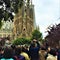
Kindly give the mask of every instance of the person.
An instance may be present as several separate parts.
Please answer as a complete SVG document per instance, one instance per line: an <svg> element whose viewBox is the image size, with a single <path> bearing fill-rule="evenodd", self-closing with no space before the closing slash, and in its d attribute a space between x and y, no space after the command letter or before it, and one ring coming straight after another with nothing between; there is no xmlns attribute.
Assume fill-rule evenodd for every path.
<svg viewBox="0 0 60 60"><path fill-rule="evenodd" d="M45 60L46 60L51 49L50 45L48 48L46 48Z"/></svg>
<svg viewBox="0 0 60 60"><path fill-rule="evenodd" d="M11 45L11 47L13 50L13 57L15 54L15 50L16 46L15 45Z"/></svg>
<svg viewBox="0 0 60 60"><path fill-rule="evenodd" d="M15 59L13 60L25 60L25 57L21 55L21 47L18 47L18 45L15 49L15 54L13 58Z"/></svg>
<svg viewBox="0 0 60 60"><path fill-rule="evenodd" d="M3 56L0 60L14 60L13 57L13 53L12 55L13 52L11 47L7 47L4 49L4 53Z"/></svg>
<svg viewBox="0 0 60 60"><path fill-rule="evenodd" d="M46 60L57 60L57 58L56 51L53 47L50 51Z"/></svg>
<svg viewBox="0 0 60 60"><path fill-rule="evenodd" d="M21 55L25 57L25 60L30 60L28 53L26 51L25 45L23 48L22 46L22 50Z"/></svg>
<svg viewBox="0 0 60 60"><path fill-rule="evenodd" d="M41 47L41 50L39 52L39 60L45 60L46 53L47 53L45 48L43 47Z"/></svg>
<svg viewBox="0 0 60 60"><path fill-rule="evenodd" d="M60 45L59 47L57 56L57 60L60 60Z"/></svg>
<svg viewBox="0 0 60 60"><path fill-rule="evenodd" d="M33 39L33 40L29 48L29 53L31 60L39 60L39 55L40 45L36 39Z"/></svg>
<svg viewBox="0 0 60 60"><path fill-rule="evenodd" d="M0 45L0 60L3 56L4 51L2 47Z"/></svg>

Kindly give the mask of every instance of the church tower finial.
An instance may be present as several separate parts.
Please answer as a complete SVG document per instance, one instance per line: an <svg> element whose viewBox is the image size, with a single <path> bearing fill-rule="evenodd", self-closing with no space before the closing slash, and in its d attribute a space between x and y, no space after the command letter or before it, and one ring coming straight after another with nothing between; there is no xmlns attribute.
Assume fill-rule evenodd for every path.
<svg viewBox="0 0 60 60"><path fill-rule="evenodd" d="M32 4L32 0L31 1L31 6Z"/></svg>

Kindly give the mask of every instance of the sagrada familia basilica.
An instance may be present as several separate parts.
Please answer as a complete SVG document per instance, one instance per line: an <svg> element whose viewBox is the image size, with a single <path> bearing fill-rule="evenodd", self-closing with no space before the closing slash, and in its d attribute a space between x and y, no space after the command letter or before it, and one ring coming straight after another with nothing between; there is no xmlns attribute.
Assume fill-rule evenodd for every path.
<svg viewBox="0 0 60 60"><path fill-rule="evenodd" d="M10 28L6 28L8 25L4 28L1 29L0 34L0 38L1 36L5 37L9 35L10 35L11 38L16 39L14 38L25 37L29 37L27 38L31 37L32 34L31 34L36 27L35 16L34 5L32 4L32 0L23 0L23 5L20 9L19 7L18 13L16 13L14 17L13 22L11 22L10 27ZM11 24L12 24L12 25L11 26ZM4 26L5 26L5 25L4 24ZM11 27L12 27L13 28L11 28ZM5 30L4 31L4 29L5 29ZM8 31L7 32L7 30L8 30ZM2 32L1 33L1 31L2 31Z"/></svg>

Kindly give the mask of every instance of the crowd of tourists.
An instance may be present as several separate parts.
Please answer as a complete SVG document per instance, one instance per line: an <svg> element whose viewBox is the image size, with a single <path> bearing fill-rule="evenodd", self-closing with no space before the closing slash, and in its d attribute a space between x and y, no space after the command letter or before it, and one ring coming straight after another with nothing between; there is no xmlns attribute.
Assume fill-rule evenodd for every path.
<svg viewBox="0 0 60 60"><path fill-rule="evenodd" d="M59 47L55 48L52 48L49 46L40 45L39 41L35 39L33 39L30 45L31 46L23 45L22 46L20 45L16 46L14 45L2 47L0 45L0 60L60 60L60 48Z"/></svg>

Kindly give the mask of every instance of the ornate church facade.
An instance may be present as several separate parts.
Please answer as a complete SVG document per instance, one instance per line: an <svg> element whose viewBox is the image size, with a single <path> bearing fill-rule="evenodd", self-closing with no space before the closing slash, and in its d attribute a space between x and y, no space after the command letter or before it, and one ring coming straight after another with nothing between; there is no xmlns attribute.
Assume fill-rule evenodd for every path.
<svg viewBox="0 0 60 60"><path fill-rule="evenodd" d="M23 6L19 9L17 14L15 16L13 21L14 21L13 34L14 39L15 38L24 37L29 37L27 38L31 37L32 34L31 34L35 28L35 24L36 26L35 22L35 18L34 5L32 4L32 0L24 0L23 2Z"/></svg>
<svg viewBox="0 0 60 60"><path fill-rule="evenodd" d="M3 21L5 20L2 21L3 25L0 30L0 38L5 38L9 36L12 40L13 33L12 35L13 26L13 22L11 20L9 21Z"/></svg>

